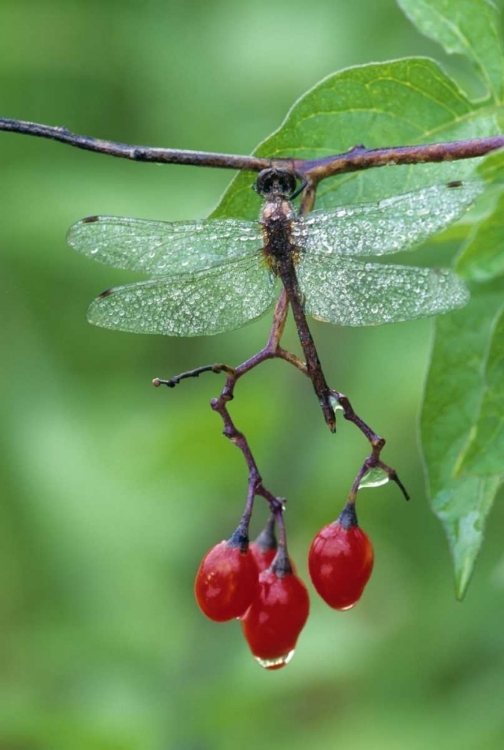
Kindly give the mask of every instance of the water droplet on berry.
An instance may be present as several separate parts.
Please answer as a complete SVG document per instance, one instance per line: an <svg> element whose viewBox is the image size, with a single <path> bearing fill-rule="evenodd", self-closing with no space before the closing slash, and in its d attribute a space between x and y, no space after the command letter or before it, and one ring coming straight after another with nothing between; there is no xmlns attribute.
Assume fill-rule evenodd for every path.
<svg viewBox="0 0 504 750"><path fill-rule="evenodd" d="M378 487L388 483L389 479L388 474L384 470L379 467L375 467L368 470L364 475L361 480L359 484L359 489L365 488L369 488Z"/></svg>
<svg viewBox="0 0 504 750"><path fill-rule="evenodd" d="M263 659L259 657L254 657L259 665L265 669L270 670L274 670L279 669L287 665L292 658L295 652L294 649L283 655L277 658L267 659Z"/></svg>

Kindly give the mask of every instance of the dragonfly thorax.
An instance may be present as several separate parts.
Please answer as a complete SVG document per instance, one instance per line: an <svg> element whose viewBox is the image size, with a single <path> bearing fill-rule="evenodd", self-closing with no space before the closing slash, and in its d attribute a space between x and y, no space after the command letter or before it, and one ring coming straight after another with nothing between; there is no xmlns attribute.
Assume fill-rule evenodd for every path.
<svg viewBox="0 0 504 750"><path fill-rule="evenodd" d="M288 198L281 194L274 192L266 198L261 210L260 221L263 238L263 254L270 269L275 275L281 275L280 268L296 264L299 256L299 249L293 239L292 232L296 216L294 209Z"/></svg>
<svg viewBox="0 0 504 750"><path fill-rule="evenodd" d="M292 224L296 218L296 214L290 201L290 197L296 188L296 178L290 171L276 166L259 172L254 188L264 200L260 215L260 221L263 237L263 254L270 269L275 275L279 275L279 264L294 261L294 254L297 258L297 249L292 239Z"/></svg>

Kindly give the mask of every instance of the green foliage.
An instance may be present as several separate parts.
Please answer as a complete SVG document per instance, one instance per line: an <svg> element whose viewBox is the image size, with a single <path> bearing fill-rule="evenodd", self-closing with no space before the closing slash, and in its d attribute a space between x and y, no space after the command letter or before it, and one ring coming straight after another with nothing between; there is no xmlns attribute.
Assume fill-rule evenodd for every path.
<svg viewBox="0 0 504 750"><path fill-rule="evenodd" d="M502 462L504 450L504 365L502 345L504 338L504 323L503 308L501 307L489 336L490 347L483 363L484 384L478 417L473 426L470 442L465 453L462 457L462 465L460 470L465 470L478 476L502 478L504 472ZM499 291L504 291L503 284Z"/></svg>
<svg viewBox="0 0 504 750"><path fill-rule="evenodd" d="M436 322L436 332L427 382L421 424L423 449L428 472L433 509L444 525L454 559L457 596L462 597L466 590L475 560L483 540L484 524L496 493L503 479L502 460L496 464L498 453L502 454L502 446L489 437L489 430L494 427L496 400L493 398L503 382L490 384L489 368L495 376L495 369L489 351L489 340L502 352L503 339L495 325L503 308L503 284L484 291L474 289L471 301L466 308L439 318ZM467 453L485 441L485 458L490 471L484 472L475 470L467 460ZM497 419L503 419L501 410Z"/></svg>
<svg viewBox="0 0 504 750"><path fill-rule="evenodd" d="M502 195L491 214L475 225L458 259L457 268L472 285L472 299L466 309L436 321L436 332L422 415L422 441L429 481L432 506L445 528L454 560L456 591L459 598L464 596L482 543L486 518L498 490L504 479L502 429L503 409L501 360L504 353L504 339L502 335L503 284L490 283L502 274L504 250L502 241ZM464 54L474 65L488 91L486 105L492 104L496 116L503 102L503 52L497 32L498 15L495 7L485 0L474 2L413 3L401 0L401 4L424 32L442 43L448 51ZM498 167L503 154L494 154L477 171L488 179L498 181L501 174Z"/></svg>
<svg viewBox="0 0 504 750"><path fill-rule="evenodd" d="M504 193L498 199L494 210L490 215L486 216L474 227L457 260L456 268L460 275L467 279L479 283L483 283L504 275L504 254L502 250L504 243L504 225L502 219L504 212Z"/></svg>
<svg viewBox="0 0 504 750"><path fill-rule="evenodd" d="M504 62L502 54L499 30L500 17L497 9L491 0L398 0L398 4L423 33L443 46L448 53L457 53L468 58L475 68L486 88L491 101L497 104L501 103L503 98L504 72Z"/></svg>

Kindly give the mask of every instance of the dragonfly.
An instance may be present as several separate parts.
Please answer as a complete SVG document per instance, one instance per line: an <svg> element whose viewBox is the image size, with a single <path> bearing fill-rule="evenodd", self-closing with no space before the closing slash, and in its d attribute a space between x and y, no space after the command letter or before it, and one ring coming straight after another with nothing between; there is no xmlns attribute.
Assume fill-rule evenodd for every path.
<svg viewBox="0 0 504 750"><path fill-rule="evenodd" d="M412 248L457 220L473 203L483 188L479 182L457 182L431 186L373 203L344 206L328 210L316 210L305 216L298 215L291 201L297 185L295 174L285 168L273 167L259 173L254 187L263 201L259 220L217 219L170 222L93 215L71 226L67 239L70 246L83 255L110 266L141 272L152 278L106 290L89 306L88 321L98 326L129 332L185 336L214 335L238 328L264 315L278 297L280 283L285 286L310 376L327 418L334 412L305 316L344 326L367 326L408 320L442 313L466 305L470 296L464 284L451 270L373 263L368 259Z"/></svg>

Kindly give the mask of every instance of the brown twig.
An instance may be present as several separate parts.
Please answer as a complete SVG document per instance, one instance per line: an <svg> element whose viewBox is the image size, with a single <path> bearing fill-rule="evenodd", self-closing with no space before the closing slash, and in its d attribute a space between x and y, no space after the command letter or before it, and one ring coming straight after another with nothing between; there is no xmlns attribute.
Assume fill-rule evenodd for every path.
<svg viewBox="0 0 504 750"><path fill-rule="evenodd" d="M382 469L389 479L397 484L404 496L406 500L410 499L409 493L399 478L395 469L381 461L381 454L386 444L385 439L381 437L357 415L348 398L334 389L331 393L336 402L342 408L344 418L354 424L362 432L369 442L371 447L371 454L366 458L355 479L351 487L350 497L355 497L363 478L368 471L374 468L378 468Z"/></svg>
<svg viewBox="0 0 504 750"><path fill-rule="evenodd" d="M308 180L304 198L307 207L313 198L314 187L323 179L338 174L385 166L450 161L480 157L504 146L504 135L449 142L371 149L360 144L343 153L312 160L288 158L270 158L152 147L128 144L76 134L64 127L53 126L0 117L0 130L53 140L78 148L115 157L141 162L187 165L252 171L257 172L273 166L289 167L299 178Z"/></svg>

